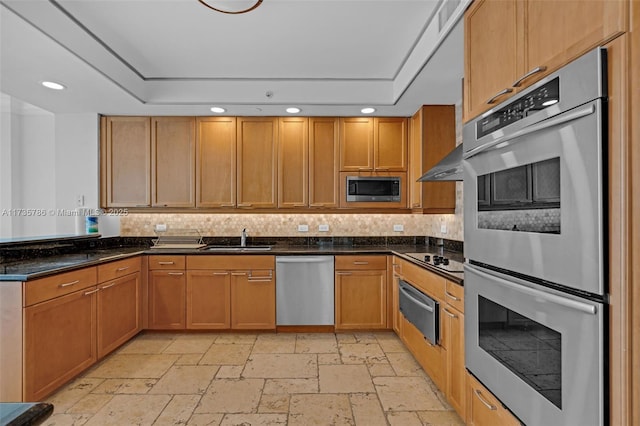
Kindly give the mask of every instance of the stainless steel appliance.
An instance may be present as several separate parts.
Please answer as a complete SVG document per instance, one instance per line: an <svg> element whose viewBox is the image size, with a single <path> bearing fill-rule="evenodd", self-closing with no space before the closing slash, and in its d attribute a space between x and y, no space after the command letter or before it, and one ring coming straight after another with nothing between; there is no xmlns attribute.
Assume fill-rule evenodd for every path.
<svg viewBox="0 0 640 426"><path fill-rule="evenodd" d="M430 343L434 345L438 344L439 338L439 303L434 300L403 280L399 280L399 309L406 319L416 327Z"/></svg>
<svg viewBox="0 0 640 426"><path fill-rule="evenodd" d="M464 169L465 289L465 366L526 425L604 425L605 361L604 341L606 299L604 230L605 226L604 163L606 100L606 50L597 48L525 90L515 99L506 101L464 126Z"/></svg>
<svg viewBox="0 0 640 426"><path fill-rule="evenodd" d="M346 176L346 202L397 202L401 201L401 178L389 176Z"/></svg>
<svg viewBox="0 0 640 426"><path fill-rule="evenodd" d="M276 256L276 325L334 325L334 256Z"/></svg>

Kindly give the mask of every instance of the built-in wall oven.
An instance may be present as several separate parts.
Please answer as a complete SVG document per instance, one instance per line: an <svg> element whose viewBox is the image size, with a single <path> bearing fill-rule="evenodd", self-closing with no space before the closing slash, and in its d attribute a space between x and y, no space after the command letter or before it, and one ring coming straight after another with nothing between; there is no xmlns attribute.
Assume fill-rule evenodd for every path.
<svg viewBox="0 0 640 426"><path fill-rule="evenodd" d="M598 47L509 100L466 124L463 130L464 144L463 165L464 173L465 291L465 340L467 368L526 425L600 425L604 423L605 361L604 332L606 300L605 259L605 205L606 51Z"/></svg>

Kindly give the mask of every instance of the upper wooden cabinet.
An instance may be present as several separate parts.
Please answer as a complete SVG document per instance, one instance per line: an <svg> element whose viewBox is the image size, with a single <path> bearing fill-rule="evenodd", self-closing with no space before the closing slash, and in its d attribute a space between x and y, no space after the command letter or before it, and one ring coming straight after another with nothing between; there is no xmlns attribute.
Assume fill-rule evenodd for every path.
<svg viewBox="0 0 640 426"><path fill-rule="evenodd" d="M338 195L338 173L340 149L339 144L339 119L328 117L309 118L309 206L315 208L337 208L339 204Z"/></svg>
<svg viewBox="0 0 640 426"><path fill-rule="evenodd" d="M628 1L597 1L588 3L578 0L551 1L537 0L510 0L504 1L476 0L466 12L464 20L465 34L464 122L470 120L516 93L520 90L595 47L604 44L627 29L628 13Z"/></svg>
<svg viewBox="0 0 640 426"><path fill-rule="evenodd" d="M410 120L410 127L409 148L411 160L409 164L409 206L414 212L431 213L455 213L456 189L456 182L416 182L421 176L455 148L455 107L451 105L431 105L421 107Z"/></svg>
<svg viewBox="0 0 640 426"><path fill-rule="evenodd" d="M277 176L277 157L278 119L271 117L238 117L237 122L237 206L252 208L275 208L277 204L276 196Z"/></svg>
<svg viewBox="0 0 640 426"><path fill-rule="evenodd" d="M198 117L196 123L196 207L207 207L211 208L228 207L235 207L236 203L236 117Z"/></svg>
<svg viewBox="0 0 640 426"><path fill-rule="evenodd" d="M309 119L304 117L280 117L279 122L278 149L278 208L308 208L309 180Z"/></svg>
<svg viewBox="0 0 640 426"><path fill-rule="evenodd" d="M195 117L152 117L151 143L152 161L152 178L151 182L152 198L152 206L159 207L195 207Z"/></svg>
<svg viewBox="0 0 640 426"><path fill-rule="evenodd" d="M101 205L107 207L147 207L151 205L151 187L150 183L151 173L151 119L147 117L101 117Z"/></svg>
<svg viewBox="0 0 640 426"><path fill-rule="evenodd" d="M359 118L340 118L341 135L340 140L340 171L407 171L407 119L402 117L380 118Z"/></svg>

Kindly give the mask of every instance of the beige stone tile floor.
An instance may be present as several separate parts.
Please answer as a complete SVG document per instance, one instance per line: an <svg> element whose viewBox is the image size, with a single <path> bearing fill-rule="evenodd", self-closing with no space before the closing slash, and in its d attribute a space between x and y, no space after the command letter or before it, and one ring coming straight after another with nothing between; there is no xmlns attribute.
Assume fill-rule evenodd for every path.
<svg viewBox="0 0 640 426"><path fill-rule="evenodd" d="M74 380L48 399L54 406L54 413L45 424L54 425L358 425L368 426L387 425L463 425L462 421L393 332L373 333L277 333L268 334L228 333L145 333L138 336Z"/></svg>

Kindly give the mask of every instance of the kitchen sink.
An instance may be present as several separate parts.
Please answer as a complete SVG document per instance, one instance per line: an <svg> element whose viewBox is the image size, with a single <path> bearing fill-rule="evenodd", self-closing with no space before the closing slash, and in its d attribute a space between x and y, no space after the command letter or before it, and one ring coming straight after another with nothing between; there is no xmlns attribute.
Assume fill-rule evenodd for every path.
<svg viewBox="0 0 640 426"><path fill-rule="evenodd" d="M243 252L268 251L273 248L270 246L213 246L209 246L202 249L208 251L233 251L237 252L238 251Z"/></svg>

